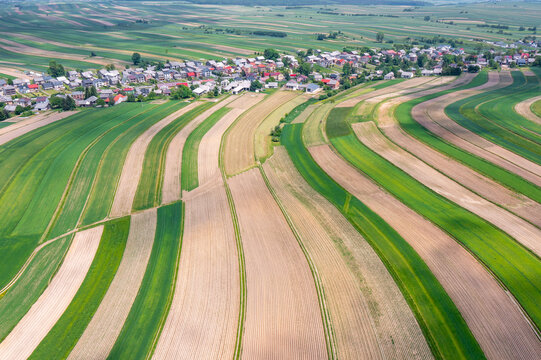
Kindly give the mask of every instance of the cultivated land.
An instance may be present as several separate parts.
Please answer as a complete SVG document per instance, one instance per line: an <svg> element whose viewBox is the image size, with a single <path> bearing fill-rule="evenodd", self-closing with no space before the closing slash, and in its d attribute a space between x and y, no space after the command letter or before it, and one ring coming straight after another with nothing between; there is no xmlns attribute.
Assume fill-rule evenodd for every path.
<svg viewBox="0 0 541 360"><path fill-rule="evenodd" d="M122 70L136 51L143 57L142 69L151 61L168 79L146 84L158 93L156 102L130 96L126 103L68 111L52 110L28 117L10 117L0 125L0 359L298 359L541 359L541 99L541 73L532 55L540 52L529 45L541 23L541 5L534 2L381 5L327 4L277 6L256 1L250 6L182 2L50 3L0 2L0 79L35 78L22 70L46 71L51 59L78 73L111 64ZM279 81L279 89L242 90L244 82L230 95L212 91L226 79L249 79L253 76L263 83L268 75ZM291 70L298 81L306 73L323 88L315 94L282 89ZM272 61L257 62L266 48L296 57L300 65L275 69ZM209 93L173 101L159 91L166 85L177 98L187 92L175 81L210 88ZM422 76L416 67L449 71L462 59L464 74L457 76ZM16 86L22 97L50 96L59 90L25 90ZM159 61L183 62L187 69L213 72L212 76L193 74L181 79L182 65ZM122 80L119 92L141 91L141 85ZM369 80L367 74L382 79L391 70L398 79ZM517 57L495 59L490 49ZM309 47L318 60L307 70L303 62L311 62ZM399 56L382 49L400 50L404 43L407 52ZM478 72L467 64L488 62ZM12 101L3 96L12 89L0 85L4 103ZM518 49L505 48L496 41L517 44ZM338 76L340 89L330 90Z"/></svg>

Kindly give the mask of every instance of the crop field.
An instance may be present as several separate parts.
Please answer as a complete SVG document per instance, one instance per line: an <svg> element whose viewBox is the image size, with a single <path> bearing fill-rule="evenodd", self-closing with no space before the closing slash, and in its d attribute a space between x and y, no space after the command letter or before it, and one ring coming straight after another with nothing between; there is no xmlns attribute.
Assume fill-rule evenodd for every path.
<svg viewBox="0 0 541 360"><path fill-rule="evenodd" d="M161 95L153 102L131 97L125 103L66 111L52 110L27 117L12 117L0 123L0 360L47 359L436 359L541 360L541 69L533 65L465 70L460 76L415 76L411 79L377 80L363 77L376 66L371 62L354 69L361 78L346 78L346 65L315 68L325 77L342 76L341 88L311 93L278 88L227 94L216 91L180 100ZM95 69L112 64L119 70L132 63L132 52L139 52L144 60L218 60L257 56L270 47L288 55L307 49L369 52L366 48L395 48L404 40L419 47L452 43L468 52L480 44L479 39L510 42L534 35L541 24L541 5L535 2L451 3L389 5L331 4L275 6L256 1L250 6L222 4L227 0L190 1L18 2L0 0L0 78L29 77L22 70L45 71L52 58L69 69ZM302 60L295 79L303 75ZM230 77L248 78L239 72Z"/></svg>

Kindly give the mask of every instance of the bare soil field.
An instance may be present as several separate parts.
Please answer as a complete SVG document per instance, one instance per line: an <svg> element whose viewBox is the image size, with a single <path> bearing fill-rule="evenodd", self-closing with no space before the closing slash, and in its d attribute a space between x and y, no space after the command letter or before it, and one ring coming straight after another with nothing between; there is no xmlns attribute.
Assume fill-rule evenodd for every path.
<svg viewBox="0 0 541 360"><path fill-rule="evenodd" d="M31 80L32 78L21 71L16 69L4 67L0 67L0 73L2 73L8 75L13 76L17 78L23 78L21 79ZM19 64L22 65L24 64Z"/></svg>
<svg viewBox="0 0 541 360"><path fill-rule="evenodd" d="M537 96L526 100L519 103L515 106L515 110L518 114L531 121L541 124L541 118L532 112L531 108L532 104L539 100L541 100L541 96ZM0 71L1 73L1 68Z"/></svg>
<svg viewBox="0 0 541 360"><path fill-rule="evenodd" d="M223 184L219 183L207 191L185 201L185 223L179 270L173 300L167 319L154 354L154 359L232 359L234 352L239 314L240 288L239 270L235 234L227 198Z"/></svg>
<svg viewBox="0 0 541 360"><path fill-rule="evenodd" d="M314 263L322 281L336 339L338 357L346 359L371 358L418 359L430 359L432 355L414 315L404 299L400 291L378 256L363 238L332 204L309 186L297 171L283 147L277 147L273 156L263 166L271 184L290 217Z"/></svg>
<svg viewBox="0 0 541 360"><path fill-rule="evenodd" d="M498 73L490 72L488 82L476 88L455 92L432 99L415 106L412 110L412 115L414 119L434 134L451 143L471 153L487 160L530 181L535 184L541 186L541 166L537 165L510 151L492 143L472 132L462 127L447 116L444 109L450 104L478 93L489 88L494 89L508 86L512 81L508 72L500 76Z"/></svg>
<svg viewBox="0 0 541 360"><path fill-rule="evenodd" d="M329 146L324 145L310 148L311 155L325 171L347 190L368 206L388 223L412 246L425 262L440 282L457 307L488 358L501 359L515 359L518 353L524 358L539 358L541 351L536 333L515 302L491 275L470 253L441 230L377 186L333 152Z"/></svg>
<svg viewBox="0 0 541 360"><path fill-rule="evenodd" d="M290 91L277 91L255 106L245 113L233 126L231 130L227 135L225 140L224 155L224 161L226 174L233 175L249 168L255 164L255 146L254 139L257 127L270 113L280 106L298 95L298 93Z"/></svg>
<svg viewBox="0 0 541 360"><path fill-rule="evenodd" d="M377 128L373 122L365 122L352 125L359 140L375 152L432 190L491 223L506 232L539 256L541 256L541 230L504 209L488 201L459 184L412 155L389 141Z"/></svg>
<svg viewBox="0 0 541 360"><path fill-rule="evenodd" d="M121 331L141 284L153 246L157 221L157 212L155 208L131 215L130 228L125 250L117 272L95 314L68 358L73 359L106 358L113 347L116 340Z"/></svg>
<svg viewBox="0 0 541 360"><path fill-rule="evenodd" d="M232 96L218 103L198 116L185 126L172 140L167 150L165 163L164 176L164 181L162 191L162 203L165 204L180 200L181 196L181 187L180 178L182 163L182 151L187 138L194 129L216 111L234 101L238 97Z"/></svg>
<svg viewBox="0 0 541 360"><path fill-rule="evenodd" d="M298 243L280 209L275 202L258 169L253 169L229 179L229 181L238 217L246 264L247 299L245 329L243 339L243 359L283 359L287 358L326 359L327 355L324 330L314 280L306 259Z"/></svg>
<svg viewBox="0 0 541 360"><path fill-rule="evenodd" d="M381 104L378 109L378 125L386 136L396 144L439 171L445 174L459 183L488 200L505 208L517 215L540 227L541 219L538 214L541 213L541 205L534 201L505 187L457 161L440 153L409 135L402 129L392 114L393 108L399 104L421 96L429 95L428 91L397 98ZM443 87L438 90L443 90L449 87Z"/></svg>
<svg viewBox="0 0 541 360"><path fill-rule="evenodd" d="M219 154L222 137L225 132L241 114L251 107L255 105L264 98L264 94L251 95L253 94L245 94L227 106L233 109L225 114L223 118L204 135L199 146L198 161L198 171L199 185L202 186L209 182L217 179L221 181L221 173L219 167Z"/></svg>
<svg viewBox="0 0 541 360"><path fill-rule="evenodd" d="M64 260L58 271L47 288L28 312L0 345L0 359L15 360L28 358L61 316L77 292L85 277L97 251L103 230L103 226L98 226L76 234Z"/></svg>
<svg viewBox="0 0 541 360"><path fill-rule="evenodd" d="M60 112L62 113L54 112L48 112L33 116L26 119L21 120L16 123L5 128L0 129L0 146L10 141L31 131L52 123L56 121L60 120L69 116L75 114L75 111Z"/></svg>
<svg viewBox="0 0 541 360"><path fill-rule="evenodd" d="M110 213L110 217L118 217L130 214L140 178L142 173L144 159L147 148L153 137L165 127L183 114L196 107L199 103L193 102L166 117L153 125L134 141L130 148L125 160L120 178L117 187L112 207Z"/></svg>

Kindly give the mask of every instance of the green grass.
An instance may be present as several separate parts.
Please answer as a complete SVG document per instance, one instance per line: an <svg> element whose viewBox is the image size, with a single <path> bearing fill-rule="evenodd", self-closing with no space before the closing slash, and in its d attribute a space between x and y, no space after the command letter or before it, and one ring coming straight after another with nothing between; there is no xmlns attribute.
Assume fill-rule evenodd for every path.
<svg viewBox="0 0 541 360"><path fill-rule="evenodd" d="M30 359L65 359L74 347L98 308L110 285L121 261L126 244L130 223L130 217L124 217L106 223L99 247L89 270L81 286L70 304L55 325L31 355Z"/></svg>
<svg viewBox="0 0 541 360"><path fill-rule="evenodd" d="M311 186L340 210L370 244L378 254L397 283L416 317L434 354L438 358L461 359L483 359L484 355L460 313L441 285L424 262L408 243L391 227L382 219L365 205L342 188L319 167L303 144L302 139L302 124L286 125L282 134L282 141L298 171Z"/></svg>
<svg viewBox="0 0 541 360"><path fill-rule="evenodd" d="M167 316L174 292L176 276L181 247L181 240L183 224L183 206L181 201L158 209L158 220L156 233L152 251L142 283L136 298L120 334L107 359L144 359L149 358L155 347L158 338Z"/></svg>
<svg viewBox="0 0 541 360"><path fill-rule="evenodd" d="M409 207L443 229L470 251L499 278L517 299L538 327L541 325L541 309L538 305L541 300L541 263L538 258L508 235L488 222L434 192L368 148L353 134L331 139L333 145L345 159Z"/></svg>
<svg viewBox="0 0 541 360"><path fill-rule="evenodd" d="M161 203L164 169L167 151L170 143L177 134L192 120L214 104L211 102L205 102L184 114L156 134L150 143L146 152L143 166L143 170L134 201L133 210L140 210L152 207L157 206Z"/></svg>
<svg viewBox="0 0 541 360"><path fill-rule="evenodd" d="M301 104L298 105L294 108L288 113L286 115L284 118L284 122L287 123L285 124L290 123L296 119L308 106L317 102L319 100L312 98L311 98Z"/></svg>
<svg viewBox="0 0 541 360"><path fill-rule="evenodd" d="M529 128L541 129L538 125L528 122L520 116L514 112L513 108L515 104L532 96L539 91L539 84L536 77L528 77L528 81L522 72L512 72L514 81L510 86L485 92L456 102L446 107L445 111L448 116L463 127L475 133L489 141L501 146L537 164L541 164L541 135L537 134L520 127L528 124Z"/></svg>
<svg viewBox="0 0 541 360"><path fill-rule="evenodd" d="M541 100L539 100L534 103L533 103L531 107L531 111L539 117L541 117Z"/></svg>
<svg viewBox="0 0 541 360"><path fill-rule="evenodd" d="M225 114L231 110L230 108L223 107L215 112L205 120L189 135L183 148L181 176L181 188L185 191L189 191L194 189L199 186L198 177L198 153L199 145L203 137Z"/></svg>
<svg viewBox="0 0 541 360"><path fill-rule="evenodd" d="M449 90L437 93L412 100L399 105L395 110L394 115L402 128L410 135L438 151L458 161L514 191L522 194L538 202L541 202L541 189L523 178L479 157L451 144L436 136L413 119L411 112L413 107L423 102L449 93L474 87L481 85L487 81L488 77L486 72L481 72L473 81L466 85Z"/></svg>
<svg viewBox="0 0 541 360"><path fill-rule="evenodd" d="M0 299L0 342L4 339L22 318L45 290L61 263L70 243L71 236L67 236L49 244L44 247L39 251L18 280Z"/></svg>
<svg viewBox="0 0 541 360"><path fill-rule="evenodd" d="M144 131L170 114L176 111L184 105L182 102L171 101L157 106L151 110L143 114L137 118L137 124L125 132L114 141L105 151L95 176L93 187L90 192L89 199L79 224L86 225L99 221L107 217L113 202L117 183L120 177L125 159L131 145Z"/></svg>
<svg viewBox="0 0 541 360"><path fill-rule="evenodd" d="M353 108L349 107L334 107L330 112L326 120L326 132L329 138L337 137L346 135L350 133L350 126L348 120Z"/></svg>

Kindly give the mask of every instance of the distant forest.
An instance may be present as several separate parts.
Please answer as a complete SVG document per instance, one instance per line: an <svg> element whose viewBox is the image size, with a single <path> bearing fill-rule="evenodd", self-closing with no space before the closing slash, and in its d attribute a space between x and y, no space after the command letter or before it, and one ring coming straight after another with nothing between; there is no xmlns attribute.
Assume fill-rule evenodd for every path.
<svg viewBox="0 0 541 360"><path fill-rule="evenodd" d="M426 1L410 0L186 0L190 2L201 4L214 4L233 5L256 6L292 6L290 7L306 5L337 5L341 4L348 5L399 5L416 6L431 5L431 3Z"/></svg>

